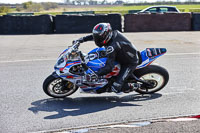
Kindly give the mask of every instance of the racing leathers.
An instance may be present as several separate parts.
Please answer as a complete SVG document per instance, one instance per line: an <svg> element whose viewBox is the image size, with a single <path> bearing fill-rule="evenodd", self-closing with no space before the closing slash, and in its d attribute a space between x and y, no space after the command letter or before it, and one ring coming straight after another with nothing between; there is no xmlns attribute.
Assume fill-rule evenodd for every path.
<svg viewBox="0 0 200 133"><path fill-rule="evenodd" d="M118 93L125 90L122 90L122 88L126 80L134 70L135 70L138 63L138 58L137 51L134 45L132 45L130 41L119 32L120 31L115 30L113 33L112 39L105 45L106 51L107 60L105 66L99 70L96 74L99 76L102 76L107 74L111 72L115 65L115 62L118 62L121 66L120 72L119 73L116 78L115 82L112 84L111 88L114 92ZM89 35L78 40L81 42L81 43L87 41L93 40L93 36L91 35Z"/></svg>

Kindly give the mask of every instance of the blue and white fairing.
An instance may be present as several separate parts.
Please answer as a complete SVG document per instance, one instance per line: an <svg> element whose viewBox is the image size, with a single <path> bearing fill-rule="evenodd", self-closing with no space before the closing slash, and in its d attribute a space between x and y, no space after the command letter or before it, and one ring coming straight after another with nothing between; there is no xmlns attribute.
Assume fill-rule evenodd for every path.
<svg viewBox="0 0 200 133"><path fill-rule="evenodd" d="M106 54L105 48L96 48L89 52L87 56L86 57L87 66L91 69L88 69L86 72L86 74L95 72L99 71L101 68L105 66L106 62L107 59ZM83 92L94 92L99 89L105 86L108 82L106 79L107 78L111 78L109 77L115 76L119 73L120 69L120 66L116 65L118 64L117 62L115 67L112 72L106 75L105 75L103 79L99 79L98 82L94 83L91 86L93 87L84 86L80 86L80 88L81 88Z"/></svg>
<svg viewBox="0 0 200 133"><path fill-rule="evenodd" d="M141 52L140 51L141 59L141 64L138 65L136 69L139 69L147 66L151 64L154 60L158 58L167 52L166 48L146 48L146 49Z"/></svg>
<svg viewBox="0 0 200 133"><path fill-rule="evenodd" d="M105 51L105 48L96 48L94 49L88 53L88 58L87 56L88 63L87 61L87 66L92 69L92 70L96 72L99 71L100 68L104 67L107 59Z"/></svg>
<svg viewBox="0 0 200 133"><path fill-rule="evenodd" d="M100 79L96 82L94 82L88 83L86 80L86 84L84 84L85 80L84 76L78 75L70 71L74 66L78 66L82 63L79 57L80 56L74 57L68 55L71 53L70 49L66 49L59 57L57 62L54 68L57 74L64 79L76 84L76 85L80 87L83 92L95 92L99 89L105 86L108 82L105 78L110 78L113 76L117 76L120 70L120 66L119 63L115 62L115 67L114 67L112 72L104 76L104 78ZM101 68L105 66L107 60L105 48L96 48L89 52L87 56L85 56L86 63L89 68L85 73L85 74L92 73L99 71ZM138 65L137 68L138 69L145 67L149 65L157 58L166 53L166 49L162 48L148 48L140 52L141 56L141 64Z"/></svg>
<svg viewBox="0 0 200 133"><path fill-rule="evenodd" d="M88 53L88 60L89 60L87 64L92 70L96 72L97 71L101 68L104 67L107 59L106 57L105 48L98 48L94 49ZM146 48L146 49L141 52L140 51L141 59L141 64L138 65L136 69L139 69L145 67L149 65L156 59L166 53L166 49L164 48ZM118 64L116 61L116 65Z"/></svg>

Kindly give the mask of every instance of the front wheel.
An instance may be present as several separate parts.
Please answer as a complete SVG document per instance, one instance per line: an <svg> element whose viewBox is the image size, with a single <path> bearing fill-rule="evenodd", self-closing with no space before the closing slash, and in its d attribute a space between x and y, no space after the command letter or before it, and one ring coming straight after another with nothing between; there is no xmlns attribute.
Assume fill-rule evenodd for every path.
<svg viewBox="0 0 200 133"><path fill-rule="evenodd" d="M66 81L58 77L53 76L53 74L51 74L51 75L47 77L43 83L43 91L49 96L56 98L63 98L72 94L78 89L78 87L72 83L68 81Z"/></svg>
<svg viewBox="0 0 200 133"><path fill-rule="evenodd" d="M139 69L134 72L135 76L144 81L152 85L150 86L145 86L143 83L140 88L135 91L141 94L151 94L156 92L160 90L168 83L169 77L168 71L162 67L155 65L151 65L144 68L140 69Z"/></svg>

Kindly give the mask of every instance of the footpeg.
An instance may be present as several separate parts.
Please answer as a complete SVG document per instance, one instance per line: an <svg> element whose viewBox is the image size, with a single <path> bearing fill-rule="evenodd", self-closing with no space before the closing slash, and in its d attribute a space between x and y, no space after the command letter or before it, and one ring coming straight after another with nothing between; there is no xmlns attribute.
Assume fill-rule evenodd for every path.
<svg viewBox="0 0 200 133"><path fill-rule="evenodd" d="M129 83L129 87L133 90L135 91L136 90L141 87L141 85L137 83Z"/></svg>

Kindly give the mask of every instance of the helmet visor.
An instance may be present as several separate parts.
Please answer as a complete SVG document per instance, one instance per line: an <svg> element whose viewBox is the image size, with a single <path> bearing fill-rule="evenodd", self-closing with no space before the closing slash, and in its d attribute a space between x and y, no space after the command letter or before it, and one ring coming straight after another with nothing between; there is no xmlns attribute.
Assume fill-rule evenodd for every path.
<svg viewBox="0 0 200 133"><path fill-rule="evenodd" d="M93 34L94 40L97 46L98 45L100 47L102 47L104 44L105 37L103 36L98 35L100 34Z"/></svg>

